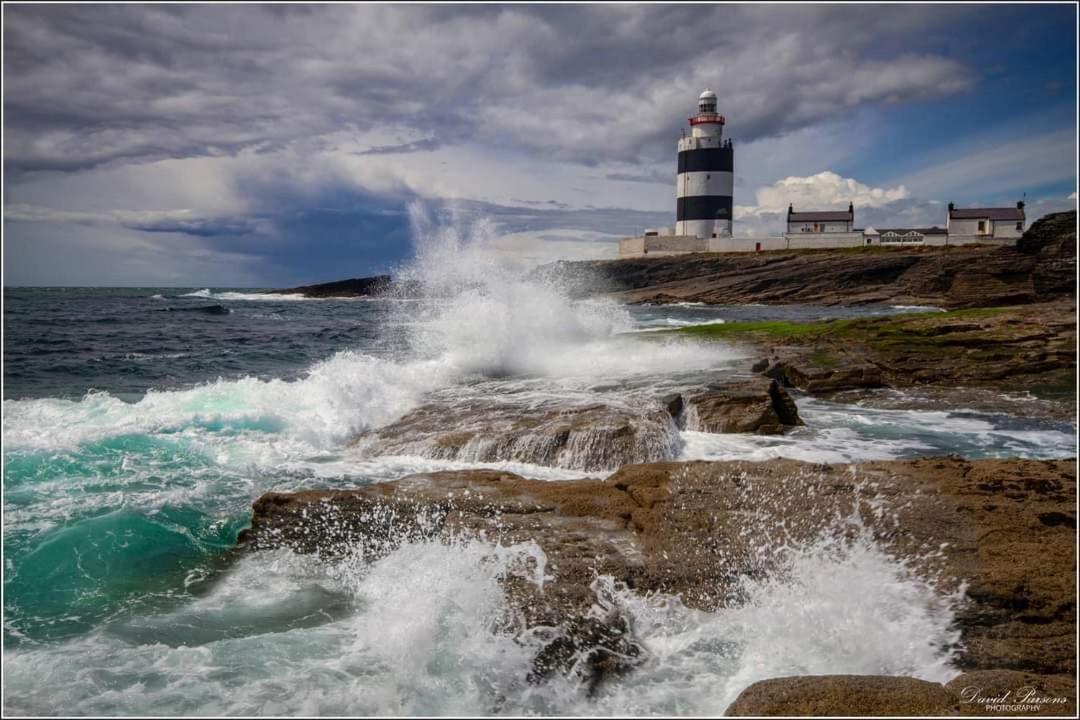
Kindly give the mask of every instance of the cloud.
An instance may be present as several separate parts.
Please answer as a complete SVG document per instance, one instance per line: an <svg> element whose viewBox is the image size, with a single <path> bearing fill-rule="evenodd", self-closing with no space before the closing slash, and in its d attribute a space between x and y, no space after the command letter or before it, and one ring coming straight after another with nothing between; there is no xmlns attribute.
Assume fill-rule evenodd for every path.
<svg viewBox="0 0 1080 720"><path fill-rule="evenodd" d="M967 147L927 156L919 169L893 181L872 164L901 122L892 118L936 100L935 112L980 99L977 56L954 45L956 24L1005 17L993 9L957 6L405 5L264 6L252 5L18 5L4 8L5 230L12 233L16 273L60 276L102 282L143 271L163 282L170 271L152 265L163 261L191 271L188 283L210 283L198 272L235 283L298 284L390 268L412 252L404 205L417 198L487 216L508 239L504 248L532 259L558 252L587 257L644 228L674 225L674 144L703 85L717 89L735 147L738 232L778 233L788 201L800 207L856 205L858 217L937 218L941 208L920 198L945 195L957 186L994 192L1060 175L1076 149L1061 133L1043 138L1053 149L986 139L975 130ZM206 257L226 258L230 269L216 268ZM64 232L79 252L62 253ZM89 253L91 238L101 246L100 258ZM31 253L34 242L53 254Z"/></svg>
<svg viewBox="0 0 1080 720"><path fill-rule="evenodd" d="M60 223L90 226L106 226L113 225L143 232L156 233L172 233L204 237L212 237L222 235L246 235L256 232L258 228L257 219L244 217L201 217L191 210L145 211L136 212L119 210L101 213L57 210L45 207L23 204L15 204L4 207L4 221L40 223Z"/></svg>
<svg viewBox="0 0 1080 720"><path fill-rule="evenodd" d="M755 205L737 207L736 219L765 214L786 213L790 203L800 210L845 209L850 202L859 208L876 208L890 205L910 197L904 185L892 188L871 187L852 178L845 178L831 171L824 171L808 177L786 177L758 190Z"/></svg>
<svg viewBox="0 0 1080 720"><path fill-rule="evenodd" d="M905 186L876 187L827 171L809 176L785 178L757 190L757 204L735 207L736 234L751 236L777 236L784 233L788 203L793 204L796 210L816 210L845 209L850 201L855 205L855 227L946 227L947 201L912 196ZM1076 208L1076 197L1075 193L1067 197L1055 196L1041 198L1027 202L1028 225L1046 214ZM997 205L1003 203L988 201L982 205Z"/></svg>
<svg viewBox="0 0 1080 720"><path fill-rule="evenodd" d="M1076 177L1076 128L977 146L969 144L954 147L948 156L893 181L914 189L921 195L947 195L955 193L969 194L973 188L987 196L997 195L1000 202L1002 194L1010 192L1018 194L1026 190L1055 182L1071 180Z"/></svg>
<svg viewBox="0 0 1080 720"><path fill-rule="evenodd" d="M518 148L585 164L615 159L658 160L685 119L702 85L716 86L742 141L772 136L845 116L860 106L945 96L968 90L973 75L963 64L942 54L901 52L880 58L883 39L915 28L932 33L940 14L913 8L816 8L633 6L520 6L435 8L424 6L325 6L294 14L266 6L15 6L5 9L5 166L15 172L62 170L125 162L235 154L245 148L272 148L303 137L320 137L350 125L362 132L401 122L421 137L396 146L375 146L366 152L424 152L448 143L479 142Z"/></svg>

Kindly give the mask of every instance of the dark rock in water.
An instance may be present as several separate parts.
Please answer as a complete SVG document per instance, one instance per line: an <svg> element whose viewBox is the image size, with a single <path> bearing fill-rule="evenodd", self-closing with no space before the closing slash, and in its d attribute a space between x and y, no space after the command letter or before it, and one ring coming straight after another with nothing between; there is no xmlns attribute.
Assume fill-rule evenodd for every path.
<svg viewBox="0 0 1080 720"><path fill-rule="evenodd" d="M786 426L802 425L795 403L787 393L775 380L757 379L743 384L715 387L690 398L687 404L693 409L692 418L688 423L689 429L713 433L734 433L751 432L761 434L781 434Z"/></svg>
<svg viewBox="0 0 1080 720"><path fill-rule="evenodd" d="M352 297L359 297L379 295L384 293L391 287L391 278L388 274L370 277L358 278L286 289L272 290L268 292L272 294L302 294L308 297L317 298Z"/></svg>
<svg viewBox="0 0 1080 720"><path fill-rule="evenodd" d="M930 716L955 714L958 707L958 698L941 684L905 677L842 675L776 678L757 682L746 688L725 712L725 716Z"/></svg>
<svg viewBox="0 0 1080 720"><path fill-rule="evenodd" d="M751 372L763 372L768 368L769 364L769 360L766 358L762 358L754 363L751 367Z"/></svg>
<svg viewBox="0 0 1080 720"><path fill-rule="evenodd" d="M189 312L208 315L226 315L230 314L231 310L223 305L219 304L213 304L211 305L206 305L190 307L170 307L159 309L163 312Z"/></svg>
<svg viewBox="0 0 1080 720"><path fill-rule="evenodd" d="M666 396L660 400L661 404L666 408L671 417L677 421L681 418L685 408L685 403L681 394L676 393L671 395Z"/></svg>
<svg viewBox="0 0 1080 720"><path fill-rule="evenodd" d="M585 685L588 695L592 696L603 682L625 675L648 659L648 651L635 639L631 617L615 608L601 609L591 616L574 616L561 626L553 629L549 640L535 657L527 681L538 684L558 674L574 677Z"/></svg>
<svg viewBox="0 0 1080 720"><path fill-rule="evenodd" d="M932 579L943 594L967 584L967 602L955 609L960 641L955 662L965 670L1014 670L1037 674L1076 673L1076 530L1067 523L1043 523L1042 517L1076 513L1076 460L963 460L955 457L828 466L789 461L660 463L625 466L605 480L539 481L490 470L429 473L355 489L266 494L255 503L251 527L239 539L249 549L289 546L301 552L341 553L358 549L377 558L405 539L478 537L501 544L535 541L546 553L551 579L541 587L512 576L503 581L507 596L518 611L521 628L556 628L534 667L535 678L567 666L582 648L599 648L581 670L588 679L631 669L641 656L633 651L632 628L622 626L617 601L605 602L595 582L602 575L641 594L655 592L677 595L690 607L711 611L740 601L741 578L768 576L783 564L788 548L828 535L844 539L850 527L836 525L834 518L857 515L886 552L909 560L911 571ZM607 609L598 619L594 606ZM602 630L587 617L609 626Z"/></svg>

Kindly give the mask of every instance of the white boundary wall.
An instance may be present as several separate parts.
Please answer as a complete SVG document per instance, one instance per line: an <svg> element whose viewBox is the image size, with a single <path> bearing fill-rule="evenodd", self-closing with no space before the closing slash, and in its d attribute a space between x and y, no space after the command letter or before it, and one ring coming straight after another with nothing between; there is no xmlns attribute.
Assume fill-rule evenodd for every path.
<svg viewBox="0 0 1080 720"><path fill-rule="evenodd" d="M863 232L808 233L800 232L796 233L786 233L787 249L817 249L859 247L865 244Z"/></svg>

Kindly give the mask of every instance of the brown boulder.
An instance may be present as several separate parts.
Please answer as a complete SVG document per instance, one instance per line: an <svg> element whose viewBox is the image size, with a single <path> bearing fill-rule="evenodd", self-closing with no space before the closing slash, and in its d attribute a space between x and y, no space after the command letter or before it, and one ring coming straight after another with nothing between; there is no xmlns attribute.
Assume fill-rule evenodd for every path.
<svg viewBox="0 0 1080 720"><path fill-rule="evenodd" d="M777 678L757 682L747 687L727 709L724 716L929 716L954 714L957 704L955 696L940 684L907 677L836 675Z"/></svg>
<svg viewBox="0 0 1080 720"><path fill-rule="evenodd" d="M687 429L713 433L735 433L752 432L760 434L781 434L786 427L802 425L795 402L775 380L757 379L745 383L713 387L688 399Z"/></svg>
<svg viewBox="0 0 1080 720"><path fill-rule="evenodd" d="M766 377L772 378L789 387L795 387L810 394L825 394L856 389L872 389L885 387L880 370L876 367L866 364L852 364L837 368L822 369L813 367L807 363L800 363L792 359L774 362L763 372Z"/></svg>

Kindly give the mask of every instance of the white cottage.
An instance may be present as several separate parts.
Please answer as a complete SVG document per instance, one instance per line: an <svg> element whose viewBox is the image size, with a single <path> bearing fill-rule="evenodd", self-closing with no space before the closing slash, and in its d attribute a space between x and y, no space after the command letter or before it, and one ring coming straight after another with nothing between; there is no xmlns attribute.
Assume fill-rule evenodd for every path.
<svg viewBox="0 0 1080 720"><path fill-rule="evenodd" d="M791 204L787 214L787 227L784 237L786 247L791 249L810 248L824 248L855 247L863 245L863 232L854 228L854 206L850 202L847 210L812 211L796 212Z"/></svg>
<svg viewBox="0 0 1080 720"><path fill-rule="evenodd" d="M1020 201L1015 207L995 208L956 208L953 203L949 203L947 219L948 245L976 243L997 244L1013 244L1023 233L1025 222L1024 202Z"/></svg>

